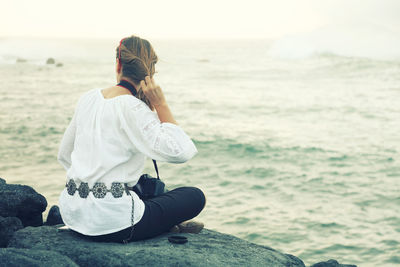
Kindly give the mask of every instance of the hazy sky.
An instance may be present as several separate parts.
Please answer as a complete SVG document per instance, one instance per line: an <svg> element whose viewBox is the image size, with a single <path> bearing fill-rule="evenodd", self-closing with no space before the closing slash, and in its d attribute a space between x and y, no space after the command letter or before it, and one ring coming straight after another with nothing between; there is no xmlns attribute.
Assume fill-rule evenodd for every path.
<svg viewBox="0 0 400 267"><path fill-rule="evenodd" d="M117 0L109 1L95 0L0 0L2 9L0 20L0 36L78 37L109 37L116 38L133 34L148 38L278 38L287 34L292 34L314 30L326 24L339 23L346 23L369 22L383 25L395 31L400 28L400 0L229 0L204 0L200 1L182 0Z"/></svg>

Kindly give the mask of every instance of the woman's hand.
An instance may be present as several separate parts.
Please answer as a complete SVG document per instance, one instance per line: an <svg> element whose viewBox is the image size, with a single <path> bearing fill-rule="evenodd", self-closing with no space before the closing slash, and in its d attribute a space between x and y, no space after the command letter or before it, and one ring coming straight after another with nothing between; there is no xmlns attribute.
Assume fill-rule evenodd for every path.
<svg viewBox="0 0 400 267"><path fill-rule="evenodd" d="M157 114L161 122L167 122L175 124L177 124L177 123L172 114L166 101L163 93L160 87L156 84L155 85L154 79L149 77L150 76L146 76L145 79L140 82L140 85L141 89L146 97L150 102L152 106L156 109Z"/></svg>
<svg viewBox="0 0 400 267"><path fill-rule="evenodd" d="M160 86L155 83L153 78L150 78L150 76L146 76L145 79L140 82L140 86L147 99L150 101L151 105L153 105L157 110L157 107L164 105L166 105L166 101L163 93L160 87Z"/></svg>

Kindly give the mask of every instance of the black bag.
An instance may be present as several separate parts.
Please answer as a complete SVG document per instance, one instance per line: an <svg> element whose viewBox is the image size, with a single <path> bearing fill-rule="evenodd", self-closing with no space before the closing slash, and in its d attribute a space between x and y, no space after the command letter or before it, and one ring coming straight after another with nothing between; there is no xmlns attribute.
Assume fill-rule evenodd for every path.
<svg viewBox="0 0 400 267"><path fill-rule="evenodd" d="M165 191L165 184L161 180L159 177L159 174L156 162L154 159L153 162L157 174L157 178L152 177L148 174L144 174L140 177L138 183L131 189L143 200L149 199L160 195L164 193Z"/></svg>

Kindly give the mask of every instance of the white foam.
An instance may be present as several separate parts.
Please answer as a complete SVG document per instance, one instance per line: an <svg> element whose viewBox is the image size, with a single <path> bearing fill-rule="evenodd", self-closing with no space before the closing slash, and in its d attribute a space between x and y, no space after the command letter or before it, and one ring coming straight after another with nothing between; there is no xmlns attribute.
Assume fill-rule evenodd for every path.
<svg viewBox="0 0 400 267"><path fill-rule="evenodd" d="M400 34L380 25L369 23L353 24L331 25L323 27L311 32L302 34L287 36L275 41L272 45L269 51L270 56L282 58L304 58L312 56L316 54L321 54L328 53L342 56L357 57L364 57L376 59L391 60L400 60Z"/></svg>

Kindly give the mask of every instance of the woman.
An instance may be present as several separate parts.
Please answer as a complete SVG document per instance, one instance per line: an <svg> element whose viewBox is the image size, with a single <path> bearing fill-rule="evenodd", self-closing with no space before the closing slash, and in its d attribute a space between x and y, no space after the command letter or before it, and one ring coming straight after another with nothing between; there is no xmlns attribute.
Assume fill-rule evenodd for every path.
<svg viewBox="0 0 400 267"><path fill-rule="evenodd" d="M177 124L171 112L161 89L154 81L155 66L157 57L149 41L134 36L122 39L117 50L116 69L117 85L104 89L93 89L82 96L79 100L73 117L64 134L59 150L58 159L67 171L67 183L59 198L60 210L63 221L70 229L99 241L127 242L154 237L173 228L177 231L198 232L204 227L201 223L181 223L198 215L205 206L205 197L201 190L193 187L181 187L149 200L141 200L136 193L128 189L136 184L143 171L146 157L161 161L176 163L184 163L197 153L197 149L189 137Z"/></svg>

